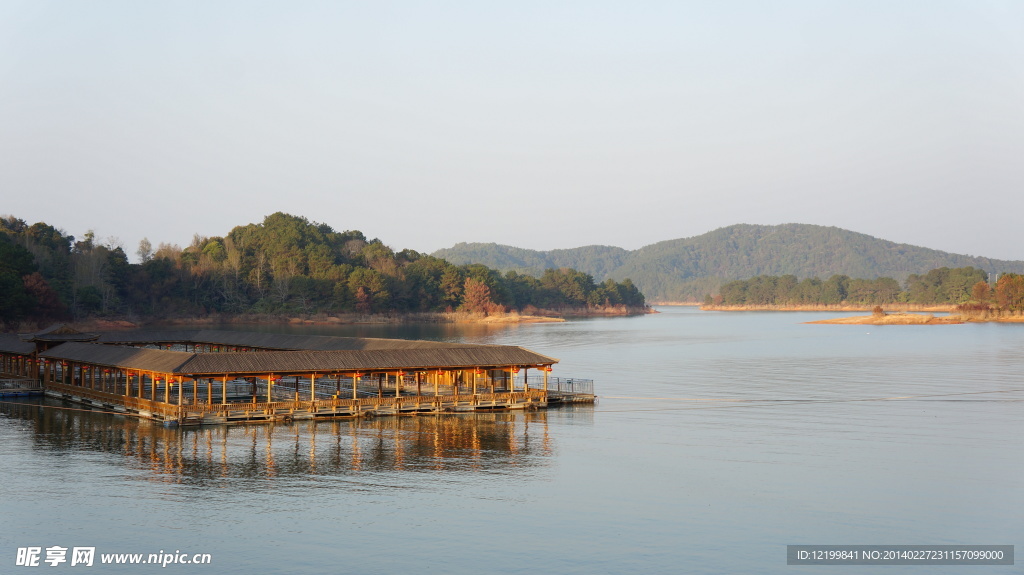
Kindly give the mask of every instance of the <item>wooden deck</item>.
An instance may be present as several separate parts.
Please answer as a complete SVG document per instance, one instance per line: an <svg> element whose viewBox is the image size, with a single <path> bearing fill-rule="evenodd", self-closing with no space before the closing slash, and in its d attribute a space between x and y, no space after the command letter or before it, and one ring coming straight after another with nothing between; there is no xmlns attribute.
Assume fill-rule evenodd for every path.
<svg viewBox="0 0 1024 575"><path fill-rule="evenodd" d="M127 396L58 383L48 383L45 390L48 396L177 425L199 425L361 417L423 413L462 412L545 408L551 403L594 402L594 396L556 394L551 397L543 390L535 389L506 392L452 395L414 395L349 399L338 398L290 401L255 401L207 404L201 403L181 405Z"/></svg>

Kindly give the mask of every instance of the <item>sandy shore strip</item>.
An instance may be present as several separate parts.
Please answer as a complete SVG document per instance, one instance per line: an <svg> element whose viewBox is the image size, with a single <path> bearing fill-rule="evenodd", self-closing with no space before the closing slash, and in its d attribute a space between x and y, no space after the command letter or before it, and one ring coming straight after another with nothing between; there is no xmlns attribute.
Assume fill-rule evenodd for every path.
<svg viewBox="0 0 1024 575"><path fill-rule="evenodd" d="M844 312L849 311L853 312L860 311L873 311L874 305L822 304L801 305L702 305L700 309L704 311L796 311L800 312L813 311ZM886 310L897 312L956 312L957 306L952 304L932 305L910 304L897 304L884 304Z"/></svg>
<svg viewBox="0 0 1024 575"><path fill-rule="evenodd" d="M899 312L880 315L871 315L829 319L806 322L808 324L832 324L855 325L943 325L966 323L960 316L950 316L936 317L930 314L920 314Z"/></svg>

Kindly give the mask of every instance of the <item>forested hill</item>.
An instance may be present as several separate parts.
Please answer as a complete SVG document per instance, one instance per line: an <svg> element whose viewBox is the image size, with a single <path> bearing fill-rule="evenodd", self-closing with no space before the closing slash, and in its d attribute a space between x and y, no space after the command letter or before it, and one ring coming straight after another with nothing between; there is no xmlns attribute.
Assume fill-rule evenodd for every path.
<svg viewBox="0 0 1024 575"><path fill-rule="evenodd" d="M513 273L504 274L478 264L460 266L410 250L394 251L377 239L368 239L359 231L341 232L298 216L276 212L262 222L233 227L225 236L196 236L189 247L161 244L155 250L147 238L140 243L137 253L142 263L130 263L122 246L97 242L92 231L79 240L41 221L33 225L12 216L0 217L0 326L12 330L23 324L73 319L102 318L158 319L261 314L277 315L400 314L458 311L476 314L500 314L508 311L566 313L642 313L645 309L644 297L630 281L595 283L592 276L562 266L535 277Z"/></svg>
<svg viewBox="0 0 1024 575"><path fill-rule="evenodd" d="M922 274L936 268L976 267L992 274L1004 272L1024 273L1024 262L998 260L954 254L906 244L899 244L839 228L804 224L762 225L741 224L718 229L695 237L664 241L631 251L609 246L594 246L546 251L536 251L495 244L462 243L432 254L456 264L479 263L501 270L538 275L548 268L570 267L592 275L598 280L630 278L650 301L699 300L727 281L765 275L794 275L799 278L828 277L837 274L858 278L892 277L902 282L909 274Z"/></svg>

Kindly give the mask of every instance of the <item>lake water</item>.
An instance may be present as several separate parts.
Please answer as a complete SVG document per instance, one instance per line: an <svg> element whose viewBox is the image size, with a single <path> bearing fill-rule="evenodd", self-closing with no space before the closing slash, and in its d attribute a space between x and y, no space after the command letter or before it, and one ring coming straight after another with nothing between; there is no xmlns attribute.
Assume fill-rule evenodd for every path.
<svg viewBox="0 0 1024 575"><path fill-rule="evenodd" d="M168 565L167 573L580 573L722 573L951 572L1017 573L1016 567L787 567L786 544L1024 544L1024 403L1024 325L862 326L801 324L836 314L784 312L705 313L691 308L662 308L659 315L512 326L359 326L299 329L306 333L417 338L518 345L561 359L553 375L593 378L599 404L526 413L405 417L179 430L48 400L0 405L1 573L13 572L17 547L92 546L100 553L211 553L212 565ZM118 574L160 571L156 565L72 567L65 563L56 569Z"/></svg>

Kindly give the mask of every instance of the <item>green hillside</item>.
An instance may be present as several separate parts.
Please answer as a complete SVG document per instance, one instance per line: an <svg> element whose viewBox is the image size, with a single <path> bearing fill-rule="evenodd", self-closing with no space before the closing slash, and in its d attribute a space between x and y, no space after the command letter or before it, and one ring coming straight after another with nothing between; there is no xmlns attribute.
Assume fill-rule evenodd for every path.
<svg viewBox="0 0 1024 575"><path fill-rule="evenodd" d="M825 278L838 274L867 279L890 276L902 282L911 274L923 274L935 268L972 266L993 274L1004 272L1024 273L1024 262L999 260L955 254L906 244L899 244L839 228L804 224L762 225L741 224L718 229L695 237L664 241L631 251L609 246L594 246L546 251L537 251L495 244L462 243L432 254L456 264L480 263L496 269L539 275L547 268L570 267L592 275L598 281L609 278L619 281L629 277L651 301L699 300L725 282L763 275L794 275L800 278L816 277Z"/></svg>
<svg viewBox="0 0 1024 575"><path fill-rule="evenodd" d="M122 247L98 242L90 230L80 241L43 221L32 225L13 216L0 217L0 326L12 331L22 325L98 317L149 320L182 317L217 317L223 319L246 315L328 316L336 314L402 315L456 311L478 314L499 314L509 311L585 314L600 313L643 313L645 299L632 282L607 280L595 284L593 277L559 265L537 277L513 273L503 274L480 264L460 266L407 249L396 252L377 239L367 239L359 230L335 231L331 226L280 212L265 217L263 222L236 226L223 236L195 236L192 245L183 248L161 243L155 251L148 239L141 241L137 253L142 263L130 263Z"/></svg>

